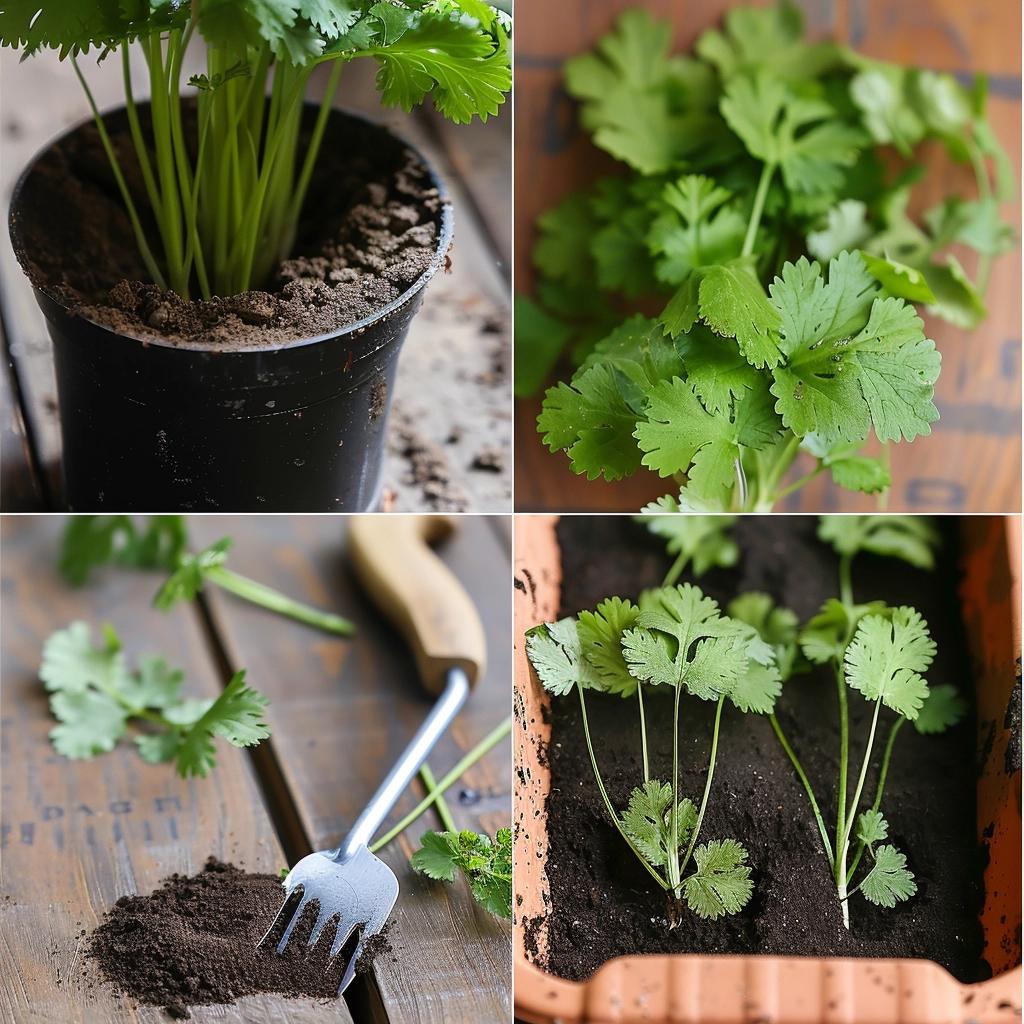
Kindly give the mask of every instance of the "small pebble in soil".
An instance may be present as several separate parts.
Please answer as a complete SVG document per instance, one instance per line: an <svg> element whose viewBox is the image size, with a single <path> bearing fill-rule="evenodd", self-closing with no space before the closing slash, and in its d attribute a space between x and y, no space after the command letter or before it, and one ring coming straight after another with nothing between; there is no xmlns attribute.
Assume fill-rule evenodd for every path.
<svg viewBox="0 0 1024 1024"><path fill-rule="evenodd" d="M276 993L292 997L335 998L349 948L332 961L327 960L336 927L329 923L316 947L309 949L306 944L316 918L316 903L307 907L282 956L272 948L285 924L281 922L265 947L258 944L281 908L283 893L278 877L268 873L250 873L210 857L203 870L195 876L172 875L148 896L125 896L118 900L88 940L87 956L97 964L105 979L125 994L147 1004L162 1006L173 1019L188 1018L190 1005L230 1003L243 996L258 993ZM356 969L366 971L377 955L390 950L386 929L367 943Z"/></svg>

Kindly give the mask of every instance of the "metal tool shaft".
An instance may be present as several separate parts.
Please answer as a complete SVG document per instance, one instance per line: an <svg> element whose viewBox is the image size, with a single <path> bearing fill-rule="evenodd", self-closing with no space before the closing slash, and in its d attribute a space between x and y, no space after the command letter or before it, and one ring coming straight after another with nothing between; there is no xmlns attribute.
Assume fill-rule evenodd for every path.
<svg viewBox="0 0 1024 1024"><path fill-rule="evenodd" d="M338 863L344 863L352 857L359 848L368 845L399 798L405 791L438 739L461 709L469 694L470 684L466 674L458 667L447 671L445 688L416 733L350 830L343 843L328 855Z"/></svg>

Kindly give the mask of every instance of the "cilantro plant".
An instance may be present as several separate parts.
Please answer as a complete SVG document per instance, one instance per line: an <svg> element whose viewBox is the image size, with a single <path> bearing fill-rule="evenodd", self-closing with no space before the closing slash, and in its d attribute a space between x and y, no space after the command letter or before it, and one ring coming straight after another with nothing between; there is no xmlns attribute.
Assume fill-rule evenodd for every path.
<svg viewBox="0 0 1024 1024"><path fill-rule="evenodd" d="M259 286L289 253L343 68L357 59L372 59L378 64L377 83L383 104L410 110L430 96L439 112L458 124L495 115L512 83L508 47L509 18L482 0L149 0L91 4L53 0L13 0L0 8L0 44L21 49L26 57L48 48L69 59L88 99L143 260L154 283L182 295L227 296ZM145 194L134 195L79 62L89 53L122 61L128 124ZM320 63L332 67L323 99L308 139L301 130L303 100L311 74ZM202 43L206 71L187 79L195 101L195 118L185 109L183 71L190 45ZM135 102L130 50L143 55L150 98L148 115Z"/></svg>
<svg viewBox="0 0 1024 1024"><path fill-rule="evenodd" d="M59 566L67 581L76 586L84 584L93 570L106 564L150 570L161 570L170 574L154 597L154 606L165 611L178 602L195 598L207 583L212 583L246 600L275 612L338 635L348 636L355 632L355 626L343 617L310 607L262 584L234 572L225 566L231 544L231 538L223 538L198 553L190 553L185 516L178 515L153 515L141 529L130 515L78 515L70 519L63 535Z"/></svg>
<svg viewBox="0 0 1024 1024"><path fill-rule="evenodd" d="M553 696L578 695L583 729L597 787L611 821L647 873L670 897L669 923L676 924L681 902L701 918L712 919L740 911L753 891L746 849L731 837L698 844L714 778L722 713L727 701L742 713L770 714L781 686L774 652L749 625L721 615L716 602L688 583L643 592L637 604L614 597L600 603L595 610L533 628L528 634L527 652L542 684ZM588 722L585 693L588 689L637 701L642 749L642 775L624 810L616 810L602 777ZM684 695L716 704L705 785L699 806L681 793L679 781L680 729ZM648 727L645 714L645 689L672 692L672 778L667 782L651 777L648 755Z"/></svg>
<svg viewBox="0 0 1024 1024"><path fill-rule="evenodd" d="M889 841L889 825L881 809L896 738L907 721L923 736L942 732L963 718L967 705L952 685L929 686L924 677L937 649L924 618L911 606L890 607L880 601L856 603L850 570L856 554L865 551L897 558L921 568L931 568L938 535L925 519L900 516L834 516L822 518L818 537L834 546L840 557L838 599L832 598L801 630L792 611L775 607L770 596L754 593L742 595L729 605L729 615L754 627L763 641L774 649L776 666L782 680L813 665L828 665L834 673L839 713L839 748L835 830L830 834L813 785L774 713L770 715L771 726L807 794L840 901L844 924L849 927L849 898L858 893L875 905L891 908L913 896L918 889L905 854ZM859 772L850 795L851 743L848 689L860 694L873 708ZM883 748L873 798L864 791L883 723L883 707L894 713Z"/></svg>
<svg viewBox="0 0 1024 1024"><path fill-rule="evenodd" d="M636 517L637 521L646 525L649 532L665 540L667 553L676 557L663 581L663 587L675 584L686 567L692 567L693 574L699 577L713 567L729 567L735 565L739 556L739 548L728 533L736 517L723 515L679 515L678 503L670 496L665 496L644 508L644 514Z"/></svg>
<svg viewBox="0 0 1024 1024"><path fill-rule="evenodd" d="M433 879L452 882L459 871L466 877L475 900L491 913L507 919L511 918L512 884L512 847L511 828L499 829L493 841L486 835L450 827L447 831L439 832L428 831L421 837L421 847L412 856L412 866L418 871Z"/></svg>
<svg viewBox="0 0 1024 1024"><path fill-rule="evenodd" d="M216 699L185 698L182 693L184 675L157 656L143 656L134 670L129 667L118 636L110 626L104 627L101 643L95 646L87 623L76 622L50 636L44 647L40 677L50 694L50 709L59 723L49 734L56 752L71 759L86 759L112 750L130 728L138 728L133 738L140 756L152 763L173 761L179 776L206 776L216 763L214 737L218 736L239 747L256 745L271 734L263 718L268 699L245 684L245 670L237 672Z"/></svg>
<svg viewBox="0 0 1024 1024"><path fill-rule="evenodd" d="M682 511L763 511L826 471L837 486L868 493L884 492L891 484L885 445L927 435L939 415L932 399L941 359L916 309L970 328L985 316L984 294L993 258L1014 245L1013 229L999 219L998 202L1014 194L1013 171L987 120L984 78L965 88L950 75L874 61L834 42L807 42L799 9L786 0L773 8L736 8L697 41L693 56L670 55L672 27L640 10L627 11L594 51L568 61L565 83L595 144L623 163L625 172L569 197L540 218L534 261L540 276L534 297L517 299L516 391L527 395L541 386L564 351L578 364L572 376L547 390L537 427L550 451L566 453L574 473L614 481L646 468L678 486L668 501ZM975 172L977 197L950 195L916 221L908 213L914 183L926 170L912 161L920 143L937 141ZM978 268L973 281L950 249L955 245L975 250ZM801 451L815 460L813 470L789 483L786 477ZM891 174L881 156L894 149L902 165ZM627 314L650 305L660 295L661 315ZM883 445L880 458L864 454L872 435Z"/></svg>

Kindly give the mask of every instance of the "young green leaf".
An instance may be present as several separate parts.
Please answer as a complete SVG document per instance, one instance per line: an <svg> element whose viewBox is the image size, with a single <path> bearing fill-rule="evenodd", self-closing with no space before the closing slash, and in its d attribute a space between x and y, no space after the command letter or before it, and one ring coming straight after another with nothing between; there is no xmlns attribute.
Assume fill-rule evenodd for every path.
<svg viewBox="0 0 1024 1024"><path fill-rule="evenodd" d="M622 638L625 631L635 626L640 613L639 607L626 600L613 597L600 602L594 612L582 611L578 615L577 631L584 658L593 668L600 682L599 689L625 697L635 695L638 684L637 680L630 674L622 653Z"/></svg>
<svg viewBox="0 0 1024 1024"><path fill-rule="evenodd" d="M782 359L778 333L781 323L779 312L769 301L749 261L736 259L703 270L699 290L699 309L701 318L717 334L736 339L739 350L749 364L758 368L774 368Z"/></svg>
<svg viewBox="0 0 1024 1024"><path fill-rule="evenodd" d="M847 683L871 701L881 700L886 706L909 720L916 719L929 691L922 673L927 670L934 657L936 646L930 635L925 621L915 609L902 606L892 609L890 617L868 615L862 619L844 657Z"/></svg>
<svg viewBox="0 0 1024 1024"><path fill-rule="evenodd" d="M883 602L873 602L848 608L839 599L829 598L822 607L821 611L804 626L799 635L799 643L804 656L813 664L823 664L833 659L842 657L858 623L867 615L884 615L888 611Z"/></svg>
<svg viewBox="0 0 1024 1024"><path fill-rule="evenodd" d="M672 831L672 786L655 780L648 780L644 785L633 790L630 796L628 808L621 815L622 826L638 850L653 867L663 867L667 865L670 853L684 847L697 823L697 811L695 806L687 797L677 803L675 836Z"/></svg>
<svg viewBox="0 0 1024 1024"><path fill-rule="evenodd" d="M849 516L824 516L819 519L818 537L831 544L840 555L851 557L862 551L888 557L898 558L918 568L931 569L934 565L934 553L941 543L940 535L927 517L896 515L853 515Z"/></svg>
<svg viewBox="0 0 1024 1024"><path fill-rule="evenodd" d="M88 758L114 749L118 740L125 733L128 713L114 698L99 690L89 688L77 691L63 690L54 693L50 700L51 711L60 724L50 731L49 736L57 753L72 759Z"/></svg>
<svg viewBox="0 0 1024 1024"><path fill-rule="evenodd" d="M866 845L871 846L888 838L888 824L885 818L879 811L873 809L864 812L858 817L856 833L858 840Z"/></svg>
<svg viewBox="0 0 1024 1024"><path fill-rule="evenodd" d="M595 668L584 656L576 619L568 617L561 620L532 628L527 634L527 654L544 688L554 695L562 696L571 692L576 685L586 688L600 685L600 679Z"/></svg>
<svg viewBox="0 0 1024 1024"><path fill-rule="evenodd" d="M873 904L892 909L898 902L907 900L918 891L913 875L906 866L906 856L891 845L882 845L874 848L873 852L874 862L869 872L860 884L860 892Z"/></svg>
<svg viewBox="0 0 1024 1024"><path fill-rule="evenodd" d="M747 852L741 844L730 838L702 844L693 851L697 871L684 880L683 889L689 908L703 920L711 920L740 911L748 902L753 891L753 884L750 878L750 867L746 864Z"/></svg>
<svg viewBox="0 0 1024 1024"><path fill-rule="evenodd" d="M727 607L728 617L752 626L759 636L772 650L780 682L787 680L794 672L806 669L806 665L801 665L799 648L797 643L798 623L797 616L790 609L775 605L773 598L768 594L757 592L747 592L734 599Z"/></svg>
<svg viewBox="0 0 1024 1024"><path fill-rule="evenodd" d="M177 769L181 777L198 776L205 777L215 765L216 759L213 737L219 736L240 747L256 745L271 734L269 728L263 720L265 709L269 703L266 697L245 685L245 671L241 670L234 675L222 692L207 709L183 734L174 755Z"/></svg>
<svg viewBox="0 0 1024 1024"><path fill-rule="evenodd" d="M636 517L636 521L644 524L650 532L666 541L666 550L669 555L677 556L681 572L691 565L695 575L700 576L714 567L730 567L736 564L740 549L728 533L735 521L735 516L715 515L644 514Z"/></svg>
<svg viewBox="0 0 1024 1024"><path fill-rule="evenodd" d="M145 569L160 568L169 571L176 567L187 546L187 532L183 515L150 516L145 527L140 530L129 515L78 515L70 518L62 537L59 568L66 580L74 586L84 585L93 569L108 563Z"/></svg>
<svg viewBox="0 0 1024 1024"><path fill-rule="evenodd" d="M930 687L926 697L913 724L917 732L923 735L938 734L955 725L967 715L969 705L953 686L946 683L938 686Z"/></svg>

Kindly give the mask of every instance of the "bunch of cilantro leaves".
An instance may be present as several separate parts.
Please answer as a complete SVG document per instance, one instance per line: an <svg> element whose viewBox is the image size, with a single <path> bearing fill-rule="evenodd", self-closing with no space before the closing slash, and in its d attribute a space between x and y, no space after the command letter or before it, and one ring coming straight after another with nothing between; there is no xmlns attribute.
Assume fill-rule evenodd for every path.
<svg viewBox="0 0 1024 1024"><path fill-rule="evenodd" d="M984 78L965 88L953 76L871 60L834 41L807 42L801 12L786 0L773 8L734 8L719 28L701 34L690 57L671 54L672 27L640 10L627 11L593 51L568 61L565 83L595 144L623 163L625 173L600 180L542 215L533 260L540 277L533 297L516 298L516 391L521 396L537 392L565 353L577 364L572 377L547 390L537 427L550 451L566 453L576 474L615 481L646 467L680 486L650 511L763 511L819 473L828 472L837 486L868 493L884 492L891 484L884 444L926 436L939 414L932 400L941 360L916 307L965 329L977 325L986 313L984 295L992 260L1015 245L1014 231L1000 220L998 203L1014 193L1013 170L987 119ZM975 171L977 197L949 196L915 220L908 214L913 186L926 171L912 160L920 143L935 141ZM815 458L815 470L790 485L782 481L802 450ZM978 254L973 281L950 247ZM661 296L660 315L626 314L654 297ZM882 458L867 457L864 448L872 434L883 443Z"/></svg>

